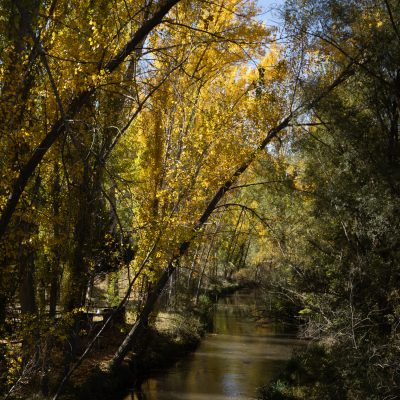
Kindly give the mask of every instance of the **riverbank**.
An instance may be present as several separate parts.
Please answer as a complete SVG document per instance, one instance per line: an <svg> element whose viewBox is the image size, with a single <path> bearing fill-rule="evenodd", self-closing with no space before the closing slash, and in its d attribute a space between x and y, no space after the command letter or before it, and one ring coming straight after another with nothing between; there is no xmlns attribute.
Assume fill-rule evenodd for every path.
<svg viewBox="0 0 400 400"><path fill-rule="evenodd" d="M72 379L73 384L70 385L62 399L79 399L86 400L90 399L103 400L114 399L120 397L130 389L134 387L147 377L161 370L167 368L180 358L197 348L205 331L205 327L198 318L192 315L183 316L176 313L161 313L154 325L147 328L143 334L135 349L129 352L122 365L114 370L110 370L106 367L108 360L103 360L91 370L86 370L87 376L79 379Z"/></svg>
<svg viewBox="0 0 400 400"><path fill-rule="evenodd" d="M213 321L212 328L202 341L196 351L189 356L182 359L166 370L144 381L138 390L131 393L124 399L171 400L183 399L188 400L207 400L211 399L228 400L242 400L256 397L256 388L276 377L290 357L294 348L303 345L280 325L266 323L261 325L257 320L257 310L262 304L259 292L245 289L219 300L213 311Z"/></svg>
<svg viewBox="0 0 400 400"><path fill-rule="evenodd" d="M178 360L197 348L210 325L210 317L212 313L212 307L219 298L228 296L247 285L240 283L225 283L203 292L197 305L188 310L180 311L165 311L159 312L156 318L145 331L140 340L127 356L123 364L115 370L111 371L107 366L116 348L128 326L115 326L107 330L91 356L84 363L72 377L64 393L60 398L66 400L78 399L87 400L91 399L102 400L114 399L120 397L145 379L166 369L172 365Z"/></svg>
<svg viewBox="0 0 400 400"><path fill-rule="evenodd" d="M311 400L324 399L331 400L348 398L345 391L345 381L342 375L341 367L343 367L341 360L347 357L339 348L335 349L316 343L314 343L303 349L293 355L279 375L270 384L266 385L259 390L259 400Z"/></svg>

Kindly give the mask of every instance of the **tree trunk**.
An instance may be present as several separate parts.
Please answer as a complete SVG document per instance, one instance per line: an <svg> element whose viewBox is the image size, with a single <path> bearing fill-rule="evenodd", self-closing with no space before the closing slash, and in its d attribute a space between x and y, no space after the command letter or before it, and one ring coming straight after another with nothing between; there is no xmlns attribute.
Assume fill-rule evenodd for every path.
<svg viewBox="0 0 400 400"><path fill-rule="evenodd" d="M219 189L208 204L205 210L194 227L194 236L187 241L180 243L178 255L174 257L162 274L154 289L148 297L144 307L137 320L115 354L110 364L114 368L119 366L137 338L142 331L154 306L157 302L158 298L175 269L174 263L179 260L182 255L186 254L193 238L206 223L218 204L225 194L252 163L260 151L264 150L267 144L281 131L287 127L293 117L291 114L277 126L271 129L255 151L247 160L240 165L232 175ZM334 87L339 84L335 83Z"/></svg>
<svg viewBox="0 0 400 400"><path fill-rule="evenodd" d="M163 272L154 288L147 298L145 305L137 320L115 354L111 362L111 367L118 367L122 362L128 352L147 324L148 319L160 295L165 287L171 276L175 270L174 262L171 261L168 266Z"/></svg>
<svg viewBox="0 0 400 400"><path fill-rule="evenodd" d="M51 270L49 305L49 318L54 319L56 315L56 311L59 294L60 271L61 235L61 229L59 221L60 209L60 193L61 189L60 182L60 175L59 166L56 161L53 170L55 176L53 184L52 196L53 218L54 218L53 225L53 233L55 244L53 250Z"/></svg>
<svg viewBox="0 0 400 400"><path fill-rule="evenodd" d="M32 249L23 248L21 251L22 253L19 258L20 266L20 275L21 279L19 287L19 297L21 308L21 314L35 314L37 310L36 303L35 295L34 262L34 254Z"/></svg>
<svg viewBox="0 0 400 400"><path fill-rule="evenodd" d="M54 123L52 127L42 141L36 148L26 164L22 167L18 177L12 186L12 190L10 195L0 217L0 240L6 231L22 195L31 177L47 152L53 145L68 129L68 120L73 120L76 116L88 102L92 95L96 92L96 88L92 87L75 96L65 108L65 115ZM104 66L104 70L111 74L124 62L129 55L133 53L152 30L161 23L164 17L179 0L166 0L161 2L160 6L147 21L143 23L139 29L134 33L132 37L120 51Z"/></svg>

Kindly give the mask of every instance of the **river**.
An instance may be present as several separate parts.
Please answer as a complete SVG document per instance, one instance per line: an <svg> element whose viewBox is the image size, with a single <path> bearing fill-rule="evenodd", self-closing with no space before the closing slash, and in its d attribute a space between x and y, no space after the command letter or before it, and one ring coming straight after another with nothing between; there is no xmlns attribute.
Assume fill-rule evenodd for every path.
<svg viewBox="0 0 400 400"><path fill-rule="evenodd" d="M254 320L254 310L257 306L258 297L256 292L238 292L230 296L220 300L216 306L213 318L213 329L204 339L196 351L178 362L172 367L156 376L148 379L142 384L139 392L132 393L124 400L225 400L229 399L244 400L255 398L257 387L266 384L275 377L291 354L294 347L301 346L302 342L296 339L293 334L285 333L279 328L271 324L261 325Z"/></svg>

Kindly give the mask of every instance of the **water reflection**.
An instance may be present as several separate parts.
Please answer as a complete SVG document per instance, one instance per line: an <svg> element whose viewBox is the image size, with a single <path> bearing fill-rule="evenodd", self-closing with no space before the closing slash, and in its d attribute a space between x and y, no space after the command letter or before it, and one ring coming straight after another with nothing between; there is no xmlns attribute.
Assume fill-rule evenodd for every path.
<svg viewBox="0 0 400 400"><path fill-rule="evenodd" d="M261 326L252 319L252 310L256 305L257 298L255 294L237 293L226 299L220 300L215 310L213 332L207 335L196 352L181 361L160 376L149 379L142 384L140 393L132 393L124 400L225 400L229 399L242 400L254 398L257 388L271 380L290 356L294 346L298 346L302 343L289 335L270 325Z"/></svg>

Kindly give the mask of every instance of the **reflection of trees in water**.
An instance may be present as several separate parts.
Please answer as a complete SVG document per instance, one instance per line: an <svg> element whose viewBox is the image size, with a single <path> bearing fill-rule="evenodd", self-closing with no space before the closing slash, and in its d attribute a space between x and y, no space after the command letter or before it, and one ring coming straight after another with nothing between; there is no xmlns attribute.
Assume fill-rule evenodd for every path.
<svg viewBox="0 0 400 400"><path fill-rule="evenodd" d="M255 395L255 389L275 377L285 361L290 355L292 349L297 343L289 336L283 335L279 329L274 329L271 325L260 327L257 323L254 312L257 308L258 296L253 292L248 293L239 292L220 300L214 311L214 325L213 334L207 336L203 341L197 352L182 360L168 371L156 378L152 378L145 382L135 396L124 400L170 400L174 398L197 400L202 399L206 400L216 398L221 399L248 398Z"/></svg>

